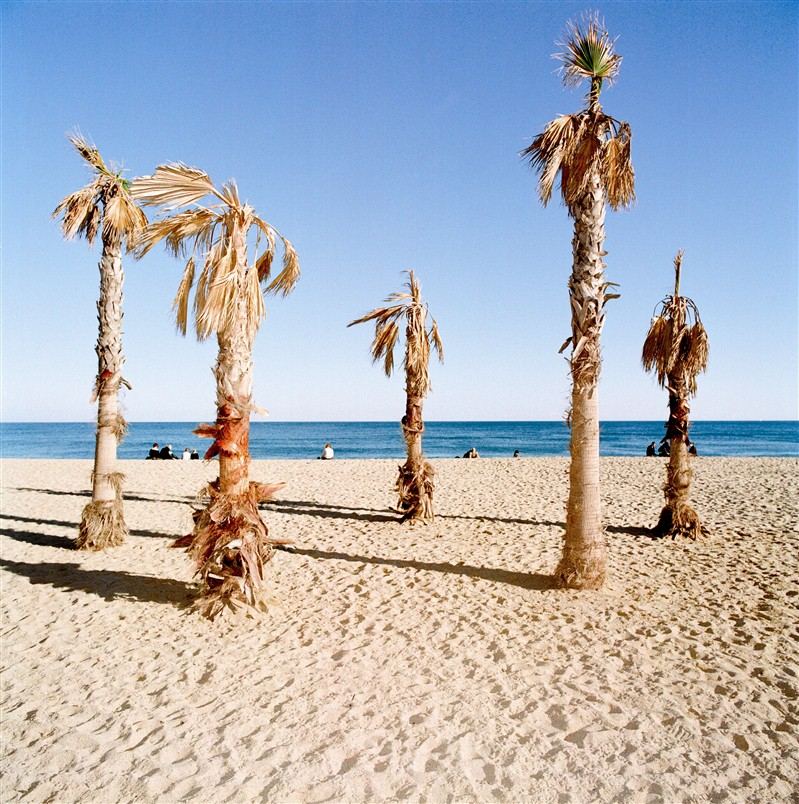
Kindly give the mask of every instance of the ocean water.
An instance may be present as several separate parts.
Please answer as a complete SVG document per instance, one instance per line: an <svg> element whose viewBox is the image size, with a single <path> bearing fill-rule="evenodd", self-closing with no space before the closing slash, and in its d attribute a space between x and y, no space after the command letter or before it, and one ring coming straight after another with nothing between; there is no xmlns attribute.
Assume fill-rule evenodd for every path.
<svg viewBox="0 0 799 804"><path fill-rule="evenodd" d="M272 422L254 421L251 428L250 445L252 457L256 459L297 459L318 457L324 442L332 442L337 458L401 458L405 451L399 422ZM473 445L483 457L510 457L517 448L523 457L568 455L569 431L563 422L432 422L425 424L424 451L430 457L459 457ZM691 436L701 456L799 456L799 421L697 421L691 425ZM93 423L0 423L0 456L30 458L93 458L95 429ZM177 455L186 447L197 449L202 456L210 441L193 436L194 422L133 422L118 452L120 458L145 458L151 443L170 444ZM601 454L607 456L643 456L648 443L660 440L664 431L663 421L601 422Z"/></svg>

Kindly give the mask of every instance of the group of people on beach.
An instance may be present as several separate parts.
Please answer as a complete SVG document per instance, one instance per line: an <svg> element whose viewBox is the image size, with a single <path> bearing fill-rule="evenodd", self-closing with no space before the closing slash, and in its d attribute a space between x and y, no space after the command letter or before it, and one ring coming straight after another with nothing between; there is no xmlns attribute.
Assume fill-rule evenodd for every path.
<svg viewBox="0 0 799 804"><path fill-rule="evenodd" d="M198 451L194 449L184 448L183 452L180 458L172 452L172 444L167 444L160 448L158 443L154 442L145 460L199 460L199 455Z"/></svg>
<svg viewBox="0 0 799 804"><path fill-rule="evenodd" d="M670 457L670 442L667 440L662 440L660 446L657 450L654 440L646 447L646 456L651 457L657 456L660 457ZM687 443L689 454L696 456L697 454L697 450L695 444L689 440Z"/></svg>

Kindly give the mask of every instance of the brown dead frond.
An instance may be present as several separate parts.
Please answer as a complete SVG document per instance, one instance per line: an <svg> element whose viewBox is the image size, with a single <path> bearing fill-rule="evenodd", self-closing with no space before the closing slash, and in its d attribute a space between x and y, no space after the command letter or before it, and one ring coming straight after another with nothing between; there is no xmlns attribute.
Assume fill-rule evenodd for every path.
<svg viewBox="0 0 799 804"><path fill-rule="evenodd" d="M430 521L434 518L433 499L435 470L430 463L426 461L422 462L420 466L416 467L409 461L399 467L399 472L395 488L398 494L398 509L402 515L402 521Z"/></svg>
<svg viewBox="0 0 799 804"><path fill-rule="evenodd" d="M201 340L228 331L236 315L239 299L243 299L248 315L246 327L253 332L266 314L261 290L288 295L297 283L300 273L299 261L292 243L256 214L251 206L241 202L235 182L229 181L218 191L205 172L182 164L164 164L157 167L152 176L137 179L133 184L133 193L147 204L162 204L166 210L195 203L207 196L213 196L212 204L183 210L150 224L138 239L136 253L140 258L162 239L172 254L190 255L174 304L178 329L185 335L188 327L189 298L194 285L197 262L201 260L203 266L194 288L194 320L197 337ZM268 285L277 237L284 245L283 269ZM267 248L249 265L247 239L253 228L257 232L256 247L265 239Z"/></svg>
<svg viewBox="0 0 799 804"><path fill-rule="evenodd" d="M93 179L89 184L64 198L53 211L52 218L61 217L61 228L65 239L71 239L79 234L91 244L100 230L105 243L115 243L126 240L129 249L147 223L145 214L130 195L130 184L118 173L112 173L106 166L97 148L78 135L68 137L80 155L94 171Z"/></svg>
<svg viewBox="0 0 799 804"><path fill-rule="evenodd" d="M201 586L192 608L212 620L225 610L261 612L266 609L267 596L263 566L273 557L275 543L269 538L267 528L258 511L257 504L270 497L285 484L251 483L244 494L233 497L219 493L219 481L214 481L203 488L209 500L207 507L194 512L195 527L192 533L175 541L173 546L186 548L196 567Z"/></svg>
<svg viewBox="0 0 799 804"><path fill-rule="evenodd" d="M697 375L707 369L709 353L709 343L707 333L700 319L698 310L692 299L676 294L664 298L659 305L644 342L642 354L642 363L645 371L655 371L659 385L663 387L673 387L684 385L692 396L697 390ZM682 252L675 259L676 287L678 291Z"/></svg>
<svg viewBox="0 0 799 804"><path fill-rule="evenodd" d="M128 529L124 519L121 496L117 495L117 499L109 503L93 501L86 505L82 512L78 538L75 543L76 549L94 551L104 550L108 548L121 545L125 540L128 534Z"/></svg>
<svg viewBox="0 0 799 804"><path fill-rule="evenodd" d="M207 195L212 195L226 202L226 198L217 191L208 175L202 170L188 166L182 163L170 163L157 166L152 175L140 177L132 181L131 194L148 206L155 205L170 209L195 203Z"/></svg>
<svg viewBox="0 0 799 804"><path fill-rule="evenodd" d="M399 337L399 321L404 318L406 325L406 339L405 362L406 376L411 378L413 386L422 389L420 396L426 395L430 388L428 368L431 343L440 360L443 361L443 346L437 323L433 318L429 330L426 326L428 309L421 296L421 289L413 271L409 271L408 292L401 291L390 294L386 299L390 306L376 308L365 315L348 323L348 327L367 322L375 321L375 333L371 348L373 362L383 361L386 375L390 376L394 367L393 352Z"/></svg>
<svg viewBox="0 0 799 804"><path fill-rule="evenodd" d="M621 57L614 53L614 44L597 15L589 15L582 24L570 23L562 51L555 56L562 64L561 71L566 85L576 85L585 80L591 81L586 108L579 113L555 117L521 154L539 175L538 189L541 202L545 205L550 201L555 181L559 178L563 201L573 217L595 176L599 178L609 204L615 209L628 206L634 201L634 175L631 159L631 130L629 125L618 121L602 112L598 101L603 82L612 82L618 73Z"/></svg>

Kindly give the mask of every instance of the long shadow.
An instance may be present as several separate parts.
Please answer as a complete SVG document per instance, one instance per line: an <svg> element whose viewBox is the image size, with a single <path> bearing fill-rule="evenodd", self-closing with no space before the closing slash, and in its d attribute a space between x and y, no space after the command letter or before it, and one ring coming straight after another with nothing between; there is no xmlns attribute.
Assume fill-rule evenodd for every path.
<svg viewBox="0 0 799 804"><path fill-rule="evenodd" d="M425 562L410 560L381 558L373 556L364 556L294 547L289 548L288 552L305 555L311 558L338 560L357 563L389 566L460 575L516 586L526 589L542 591L556 588L554 577L549 575L520 573L501 569L439 562Z"/></svg>
<svg viewBox="0 0 799 804"><path fill-rule="evenodd" d="M144 602L179 604L186 602L191 596L189 586L176 580L137 575L125 572L109 570L89 570L72 563L39 562L35 563L17 562L0 558L0 566L8 571L29 579L33 585L44 584L68 591L81 591L96 595L107 601L122 599Z"/></svg>
<svg viewBox="0 0 799 804"><path fill-rule="evenodd" d="M264 507L265 510L280 513L305 515L326 518L348 519L361 521L378 522L399 522L399 514L367 513L361 513L356 509L339 510L338 507L315 504L311 504L307 507L303 504L293 501L279 500L267 503Z"/></svg>
<svg viewBox="0 0 799 804"><path fill-rule="evenodd" d="M123 491L123 499L127 501L159 502L186 504L193 502L195 498L191 496L181 497L177 497L141 496ZM27 487L11 487L15 490L33 492L63 496L69 496L92 497L92 491L73 491L50 489Z"/></svg>
<svg viewBox="0 0 799 804"><path fill-rule="evenodd" d="M0 519L33 523L43 525L48 525L73 529L79 528L79 523L70 521L58 520L51 520L34 517L29 517L18 515L4 514L0 514ZM174 538L173 534L141 529L129 529L130 534L138 536L147 537ZM42 534L30 534L37 536Z"/></svg>
<svg viewBox="0 0 799 804"><path fill-rule="evenodd" d="M655 541L660 541L660 536L653 529L639 526L615 526L611 525L604 528L611 533L617 533L645 537Z"/></svg>
<svg viewBox="0 0 799 804"><path fill-rule="evenodd" d="M25 542L36 546L49 547L73 550L75 544L74 540L64 536L36 533L8 528L0 528L0 536L5 536L20 542Z"/></svg>
<svg viewBox="0 0 799 804"><path fill-rule="evenodd" d="M369 521L399 521L399 514L388 509L381 511L373 509L359 508L337 505L329 505L308 501L278 499L265 504L266 509L286 513L299 513L314 516L333 518L345 518ZM436 518L443 519L458 519L538 526L546 526L565 527L565 523L552 521L484 516L477 516L446 514L436 514Z"/></svg>

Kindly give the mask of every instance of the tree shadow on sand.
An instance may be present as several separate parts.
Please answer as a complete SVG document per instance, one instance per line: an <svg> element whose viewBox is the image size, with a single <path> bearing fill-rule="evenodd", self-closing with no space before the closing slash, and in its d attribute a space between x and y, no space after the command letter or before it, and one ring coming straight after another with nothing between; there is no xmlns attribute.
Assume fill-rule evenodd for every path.
<svg viewBox="0 0 799 804"><path fill-rule="evenodd" d="M123 501L133 501L165 503L189 504L195 500L194 496L178 497L152 496L142 496L123 491ZM12 487L13 490L39 493L62 496L68 496L91 497L93 492L85 490L76 491L40 488L28 487Z"/></svg>
<svg viewBox="0 0 799 804"><path fill-rule="evenodd" d="M267 502L264 506L265 510L291 514L301 514L326 518L341 518L379 522L400 522L400 516L397 511L390 509L381 510L334 505L328 505L317 502L279 499ZM495 517L491 516L475 516L452 514L436 514L436 519L461 519L488 522L498 522L508 524L518 524L536 526L544 526L565 527L564 522Z"/></svg>
<svg viewBox="0 0 799 804"><path fill-rule="evenodd" d="M269 501L263 506L263 510L279 513L305 515L327 518L351 519L360 521L379 522L399 522L399 514L388 509L384 511L377 511L370 509L328 505L308 501L286 500L279 500Z"/></svg>
<svg viewBox="0 0 799 804"><path fill-rule="evenodd" d="M35 517L29 517L4 513L0 515L0 520L5 520L68 528L73 531L77 531L80 523L63 520L51 520ZM0 535L6 535L21 541L27 541L32 544L41 544L45 546L67 546L62 544L47 544L33 539L44 538L61 539L72 542L65 537L47 537L43 534L19 531L14 529L0 529ZM141 529L129 529L130 535L145 537L175 538L173 534ZM34 538L21 538L27 535Z"/></svg>
<svg viewBox="0 0 799 804"><path fill-rule="evenodd" d="M29 563L0 559L0 567L12 573L29 579L30 583L35 585L44 584L70 592L79 591L93 594L109 602L121 599L142 602L168 603L178 605L190 600L191 591L187 584L176 580L138 575L121 571L85 569L74 563L43 562Z"/></svg>
<svg viewBox="0 0 799 804"><path fill-rule="evenodd" d="M653 541L660 541L660 536L656 533L654 529L640 526L618 526L610 525L605 528L605 530L610 533L614 533L645 537Z"/></svg>
<svg viewBox="0 0 799 804"><path fill-rule="evenodd" d="M378 565L460 575L516 586L526 589L542 591L556 588L554 576L539 574L531 574L486 567L479 567L462 564L453 564L441 562L425 562L412 560L383 558L372 556L351 555L346 553L289 547L286 551L316 559L345 561L357 563Z"/></svg>

